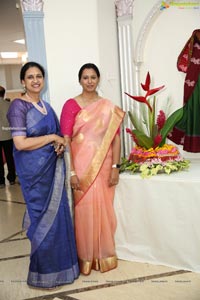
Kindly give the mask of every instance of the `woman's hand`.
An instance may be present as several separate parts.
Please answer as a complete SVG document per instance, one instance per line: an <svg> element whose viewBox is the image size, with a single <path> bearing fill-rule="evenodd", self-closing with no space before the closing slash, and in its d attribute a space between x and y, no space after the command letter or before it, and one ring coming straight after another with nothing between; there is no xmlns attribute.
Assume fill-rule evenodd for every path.
<svg viewBox="0 0 200 300"><path fill-rule="evenodd" d="M112 168L111 171L109 181L109 187L113 186L118 184L119 180L119 169L117 168Z"/></svg>
<svg viewBox="0 0 200 300"><path fill-rule="evenodd" d="M80 190L80 186L79 177L78 179L77 175L74 175L70 177L70 181L71 187L73 190Z"/></svg>
<svg viewBox="0 0 200 300"><path fill-rule="evenodd" d="M60 156L61 156L65 150L65 142L64 138L57 135L55 135L55 140L53 144L54 146L55 151L59 157Z"/></svg>
<svg viewBox="0 0 200 300"><path fill-rule="evenodd" d="M120 161L120 151L121 147L120 138L119 134L117 133L114 138L113 142L112 143L112 162L114 165ZM110 174L109 183L108 183L110 187L118 184L119 180L119 168L112 168Z"/></svg>
<svg viewBox="0 0 200 300"><path fill-rule="evenodd" d="M62 156L62 155L65 150L65 148L63 144L60 144L54 143L54 149L57 154L57 156Z"/></svg>
<svg viewBox="0 0 200 300"><path fill-rule="evenodd" d="M70 166L71 172L70 181L71 187L73 191L80 190L81 190L80 183L78 176L76 174L74 165L73 160L71 145L71 137L70 137L66 135L64 137L65 143L64 145L68 147L69 151L70 159Z"/></svg>

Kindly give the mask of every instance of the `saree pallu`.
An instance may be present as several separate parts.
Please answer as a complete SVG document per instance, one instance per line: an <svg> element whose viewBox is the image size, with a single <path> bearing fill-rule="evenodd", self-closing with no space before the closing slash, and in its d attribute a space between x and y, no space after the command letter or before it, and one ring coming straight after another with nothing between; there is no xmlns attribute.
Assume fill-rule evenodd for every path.
<svg viewBox="0 0 200 300"><path fill-rule="evenodd" d="M115 106L109 101L105 99L101 99L82 109L77 115L73 131L73 136L71 146L75 169L80 181L80 191L74 191L75 207L75 229L77 248L79 260L80 271L86 275L90 273L91 269L99 270L103 272L110 270L117 267L117 259L115 251L115 245L114 236L116 228L116 218L113 206L115 187L109 187L108 184L112 163L112 142L123 119L124 113L120 108Z"/></svg>
<svg viewBox="0 0 200 300"><path fill-rule="evenodd" d="M14 150L14 156L16 164L17 173L19 178L23 194L27 207L27 211L24 218L24 226L27 230L27 235L31 242L31 251L29 271L27 283L32 286L44 288L49 288L73 282L79 275L79 271L74 234L65 185L64 186L66 166L63 158L57 158L53 145L49 144L41 148L30 151L22 151ZM54 133L59 135L59 127L57 119L53 110L46 103L48 114L44 116L34 108L29 110L26 117L27 131L27 136L31 137Z"/></svg>

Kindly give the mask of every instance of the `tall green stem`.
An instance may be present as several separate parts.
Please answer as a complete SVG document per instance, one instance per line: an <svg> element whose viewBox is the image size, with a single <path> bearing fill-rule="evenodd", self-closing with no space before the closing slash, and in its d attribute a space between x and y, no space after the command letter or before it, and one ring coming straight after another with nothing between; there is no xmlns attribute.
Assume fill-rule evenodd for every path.
<svg viewBox="0 0 200 300"><path fill-rule="evenodd" d="M155 110L156 102L156 98L154 95L153 99L152 112L149 108L148 115L149 113L149 133L151 138L153 139L154 137L154 132L155 116Z"/></svg>

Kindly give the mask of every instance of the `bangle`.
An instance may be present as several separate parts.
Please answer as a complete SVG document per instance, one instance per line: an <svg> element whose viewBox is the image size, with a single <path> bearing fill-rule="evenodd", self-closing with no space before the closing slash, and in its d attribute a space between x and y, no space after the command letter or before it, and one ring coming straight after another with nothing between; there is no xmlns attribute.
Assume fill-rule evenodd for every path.
<svg viewBox="0 0 200 300"><path fill-rule="evenodd" d="M73 169L71 172L70 170L70 177L71 177L76 175L76 173Z"/></svg>
<svg viewBox="0 0 200 300"><path fill-rule="evenodd" d="M114 164L113 163L112 168L116 168L119 169L120 168L120 164Z"/></svg>

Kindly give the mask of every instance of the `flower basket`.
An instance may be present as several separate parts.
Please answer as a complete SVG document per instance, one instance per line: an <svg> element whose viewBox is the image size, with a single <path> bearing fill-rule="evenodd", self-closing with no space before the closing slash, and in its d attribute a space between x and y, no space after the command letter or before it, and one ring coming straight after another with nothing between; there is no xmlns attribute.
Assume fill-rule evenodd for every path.
<svg viewBox="0 0 200 300"><path fill-rule="evenodd" d="M145 96L133 96L127 93L124 93L134 100L144 105L146 109L142 109L139 118L136 111L131 112L130 110L128 113L134 129L127 128L126 130L131 136L136 145L132 150L128 158L122 158L122 162L120 170L121 172L128 171L133 173L137 172L141 173L142 178L150 177L157 174L164 173L170 174L171 172L178 171L189 168L189 161L182 158L177 147L166 143L166 139L169 133L173 128L176 123L180 120L183 114L183 107L177 110L167 117L164 111L161 109L157 115L156 110L156 99L155 94L165 87L163 86L156 88L150 89L151 78L148 71L146 78L145 84L141 84L142 88L146 92ZM153 102L151 97L153 94Z"/></svg>
<svg viewBox="0 0 200 300"><path fill-rule="evenodd" d="M122 157L122 161L120 171L122 172L127 171L132 174L140 172L142 178L148 178L154 175L165 173L168 174L186 169L188 169L190 161L185 159L181 157L176 147L172 145L166 144L162 147L158 147L157 149L151 149L153 148L147 150L136 146L132 151L128 159ZM170 148L177 150L173 153L159 154L160 151L165 151L167 147L168 150ZM148 156L135 154L135 150L145 152L143 153L148 153Z"/></svg>

